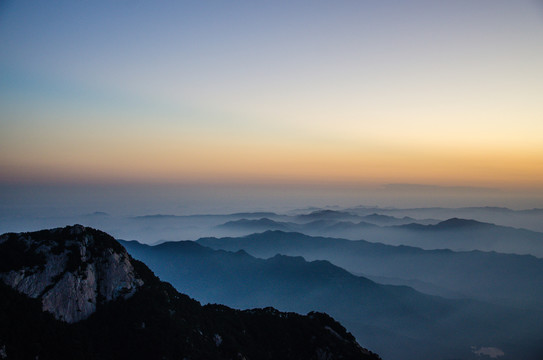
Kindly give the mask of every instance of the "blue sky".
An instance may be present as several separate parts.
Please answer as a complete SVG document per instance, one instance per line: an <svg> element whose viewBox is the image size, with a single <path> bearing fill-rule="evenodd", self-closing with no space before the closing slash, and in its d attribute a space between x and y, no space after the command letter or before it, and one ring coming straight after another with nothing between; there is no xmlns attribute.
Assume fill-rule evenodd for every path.
<svg viewBox="0 0 543 360"><path fill-rule="evenodd" d="M540 192L543 181L543 66L543 4L539 1L297 1L282 2L216 1L5 1L0 7L0 183L140 183L303 184L380 186L391 183L500 188Z"/></svg>

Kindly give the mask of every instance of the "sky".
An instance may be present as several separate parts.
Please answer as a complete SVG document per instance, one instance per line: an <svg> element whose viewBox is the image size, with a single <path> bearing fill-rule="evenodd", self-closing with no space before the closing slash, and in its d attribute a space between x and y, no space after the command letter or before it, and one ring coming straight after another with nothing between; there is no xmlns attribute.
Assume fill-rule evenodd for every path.
<svg viewBox="0 0 543 360"><path fill-rule="evenodd" d="M442 189L452 197L456 188L466 200L477 193L504 205L543 207L543 2L534 0L376 1L76 1L1 1L0 6L0 186L5 203L18 201L7 194L13 187L80 186L214 186L259 189L288 188L291 193L328 191L329 198L346 189L390 191L431 196L421 189Z"/></svg>

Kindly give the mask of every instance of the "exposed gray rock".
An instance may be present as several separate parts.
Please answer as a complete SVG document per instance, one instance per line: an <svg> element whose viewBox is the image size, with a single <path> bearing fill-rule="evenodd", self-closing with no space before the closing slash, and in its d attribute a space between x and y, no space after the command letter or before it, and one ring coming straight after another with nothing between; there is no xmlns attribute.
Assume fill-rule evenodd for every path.
<svg viewBox="0 0 543 360"><path fill-rule="evenodd" d="M54 279L64 271L68 257L66 253L58 255L49 255L46 259L45 269L40 270L34 267L35 268L24 268L19 270L11 271L7 273L0 274L0 279L20 292L34 298L40 297L46 288L54 285ZM36 251L43 252L43 247L39 247ZM25 243L31 243L27 239Z"/></svg>
<svg viewBox="0 0 543 360"><path fill-rule="evenodd" d="M29 266L0 273L0 280L22 293L34 298L41 299L44 311L51 312L57 319L72 323L86 318L92 314L100 304L120 298L129 298L143 284L143 280L137 277L129 255L121 245L110 247L111 243L116 241L107 234L78 225L70 227L54 229L33 238L26 234L6 234L0 237L0 245L9 239L25 246L25 256L44 254L45 264ZM65 250L61 253L55 253L55 247Z"/></svg>

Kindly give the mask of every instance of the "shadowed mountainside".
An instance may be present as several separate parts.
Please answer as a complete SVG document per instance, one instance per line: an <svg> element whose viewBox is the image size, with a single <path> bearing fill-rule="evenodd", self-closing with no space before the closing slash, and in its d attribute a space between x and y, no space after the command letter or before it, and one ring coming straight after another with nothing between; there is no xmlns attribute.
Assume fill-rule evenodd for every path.
<svg viewBox="0 0 543 360"><path fill-rule="evenodd" d="M312 312L306 316L280 312L272 308L239 311L220 305L201 306L198 302L178 292L169 284L161 281L142 263L133 259L117 241L105 233L80 225L31 233L7 234L0 236L0 253L2 257L0 276L0 345L1 357L11 359L183 359L379 359L375 355L360 347L352 336L341 325L325 314ZM85 301L94 305L79 318L65 316L84 309ZM53 310L47 305L50 298L61 300ZM108 292L119 296L107 297Z"/></svg>
<svg viewBox="0 0 543 360"><path fill-rule="evenodd" d="M150 247L131 241L122 242L132 255L144 261L163 278L169 281L180 290L190 293L203 302L220 302L238 308L269 305L288 311L305 312L308 308L328 312L341 321L367 346L375 350L387 359L452 358L477 358L471 351L471 346L500 346L511 359L518 355L536 359L539 332L534 330L538 325L523 311L466 300L449 300L419 293L407 287L387 286L377 284L365 278L356 276L326 261L305 262L304 258L276 255L266 260L254 258L242 250L236 252L216 251L192 242L170 242ZM511 332L516 333L511 344Z"/></svg>
<svg viewBox="0 0 543 360"><path fill-rule="evenodd" d="M446 290L442 295L453 293L493 303L532 309L537 309L543 307L543 290L540 285L543 281L543 260L527 255L515 255L476 251L456 252L449 250L424 250L419 248L404 246L394 246L368 242L363 240L355 241L333 238L313 237L298 233L288 233L280 231L270 231L237 238L201 238L198 243L216 249L235 251L242 249L257 257L267 258L278 253L293 256L302 256L309 260L327 260L353 273L369 276L408 280L418 280Z"/></svg>

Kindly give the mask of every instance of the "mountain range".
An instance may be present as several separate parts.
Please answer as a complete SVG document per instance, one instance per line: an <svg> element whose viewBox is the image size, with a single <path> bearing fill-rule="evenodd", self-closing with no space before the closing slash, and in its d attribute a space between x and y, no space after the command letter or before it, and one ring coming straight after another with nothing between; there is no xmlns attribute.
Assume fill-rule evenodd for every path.
<svg viewBox="0 0 543 360"><path fill-rule="evenodd" d="M389 360L434 359L474 359L486 356L508 359L538 359L542 357L543 260L533 256L480 251L429 250L405 245L397 246L333 237L311 236L290 230L307 228L319 233L362 229L420 233L416 238L454 246L455 237L446 238L452 232L461 241L477 243L473 234L495 231L505 243L523 242L533 232L470 220L453 218L435 222L429 217L415 223L401 224L416 218L346 211L319 211L287 215L267 213L183 217L163 215L131 219L115 224L115 218L106 214L87 216L94 221L109 221L119 227L132 223L156 239L162 225L171 231L192 226L201 230L213 225L218 233L239 231L220 227L229 223L248 232L279 224L282 229L238 237L207 237L196 241L163 242L155 247L132 241L119 243L107 234L87 227L78 226L0 236L0 323L8 325L0 327L0 359L6 354L12 358L84 358L176 358L179 354L192 359L337 358L371 358L375 355L359 347L350 331L361 344ZM150 270L174 286L161 282ZM340 321L342 326L324 313L329 314ZM152 353L157 346L161 351Z"/></svg>
<svg viewBox="0 0 543 360"><path fill-rule="evenodd" d="M353 240L365 240L394 245L408 245L428 249L448 249L462 251L474 250L495 251L504 253L527 254L543 257L543 233L492 224L474 220L453 218L433 223L429 219L417 222L413 219L404 217L403 219L383 215L373 214L362 217L357 217L353 215L345 216L343 212L329 212L323 213L319 211L318 216L307 218L315 220L304 223L299 223L275 221L267 218L231 220L219 226L219 228L228 230L237 235L245 235L255 232L262 232L268 230L278 230L303 233L309 235L338 237ZM352 218L363 219L357 223L347 219Z"/></svg>
<svg viewBox="0 0 543 360"><path fill-rule="evenodd" d="M80 223L106 231L117 238L128 239L137 239L145 243L152 244L165 241L194 240L203 237L241 236L268 230L277 230L299 232L314 236L327 236L357 240L361 239L378 242L386 242L388 237L391 244L399 244L425 247L429 249L454 247L455 243L449 244L445 241L433 241L428 237L426 244L404 241L401 239L415 238L408 232L405 237L400 233L405 229L397 229L386 234L389 227L411 224L432 225L454 218L469 219L484 223L530 230L538 234L539 240L543 231L543 209L513 210L505 208L486 207L468 208L413 208L409 209L358 206L351 208L308 208L279 213L267 211L227 213L223 214L145 214L138 216L125 216L99 211L93 212L62 214L49 213L36 216L23 216L16 212L5 211L0 214L0 233L7 232L36 231L45 228L59 227L71 223ZM524 238L537 235L518 232L510 239L504 238L497 243L508 245L504 248L488 248L492 241L483 240L482 245L488 247L478 247L477 237L471 236L469 241L458 241L463 247L456 247L452 250L489 250L541 256L540 240L533 249L529 241L523 246ZM249 227L237 226L235 221L246 222ZM221 226L230 222L235 222L226 226Z"/></svg>
<svg viewBox="0 0 543 360"><path fill-rule="evenodd" d="M429 218L443 220L454 218L474 219L478 221L491 223L518 228L523 228L539 232L543 232L543 223L541 220L543 216L543 209L539 208L519 210L515 210L504 207L497 207L487 206L454 208L436 207L404 208L394 208L370 207L359 206L341 210L343 211L362 216L374 213L398 217L402 217L406 216L418 219L422 219Z"/></svg>
<svg viewBox="0 0 543 360"><path fill-rule="evenodd" d="M175 290L170 284L160 281L145 264L132 258L115 239L103 232L78 225L29 233L10 233L0 236L0 357L10 359L251 359L378 359L378 356L359 346L352 335L340 324L324 313L311 312L306 316L278 311L270 307L240 311L221 305L201 306L198 302Z"/></svg>
<svg viewBox="0 0 543 360"><path fill-rule="evenodd" d="M326 260L353 273L366 276L395 279L397 284L411 285L421 291L434 290L433 294L444 296L455 294L459 297L466 297L502 305L533 309L543 308L543 289L540 285L543 281L543 260L530 255L516 255L477 251L458 252L449 250L424 250L416 247L388 245L361 240L355 241L336 238L314 237L299 233L276 231L267 232L234 238L204 238L197 240L199 244L216 249L235 251L242 249L259 258L267 258L279 254L294 256L302 256L308 260ZM417 286L426 284L431 286ZM417 279L419 283L412 282Z"/></svg>
<svg viewBox="0 0 543 360"><path fill-rule="evenodd" d="M154 246L143 245L135 241L120 241L132 255L148 264L152 270L171 283L179 290L192 294L198 300L209 303L220 302L236 308L248 308L268 304L285 311L307 312L308 308L326 312L338 319L366 346L376 351L386 359L418 359L422 358L445 359L476 359L472 347L495 347L505 351L505 360L519 357L537 359L541 353L538 347L541 327L536 311L527 311L465 299L455 300L423 294L405 286L390 286L378 284L364 277L354 275L327 261L319 260L308 262L300 256L275 255L266 259L255 258L242 249L235 252L211 249L190 241L169 242ZM257 245L259 236L277 237L276 233L288 235L301 235L270 232L245 238L249 242ZM236 239L215 239L219 242L231 245ZM300 244L293 239L282 238L287 243L291 242L294 249ZM198 243L210 243L212 239L201 239ZM283 249L278 246L273 250L280 253ZM252 251L248 245L247 251Z"/></svg>

